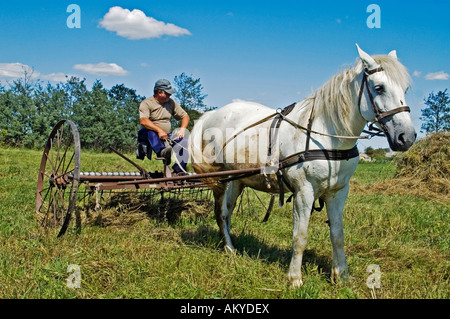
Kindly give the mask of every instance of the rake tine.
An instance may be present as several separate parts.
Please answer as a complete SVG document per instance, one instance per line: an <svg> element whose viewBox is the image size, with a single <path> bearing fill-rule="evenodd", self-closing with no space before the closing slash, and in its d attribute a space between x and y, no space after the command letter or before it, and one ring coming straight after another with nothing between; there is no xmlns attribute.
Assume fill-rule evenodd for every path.
<svg viewBox="0 0 450 319"><path fill-rule="evenodd" d="M237 212L243 213L242 212L242 205L241 207L243 198L243 193L240 195L240 199Z"/></svg>
<svg viewBox="0 0 450 319"><path fill-rule="evenodd" d="M269 207L266 212L266 214L263 220L263 223L266 223L268 221L270 216L273 209L274 204L275 200L275 195L272 194L271 197L269 205Z"/></svg>
<svg viewBox="0 0 450 319"><path fill-rule="evenodd" d="M251 213L252 211L251 215L254 215L255 211L254 212L254 207L255 206L251 205L251 200L250 202L248 187L246 190L246 195L249 209L249 211L251 207Z"/></svg>
<svg viewBox="0 0 450 319"><path fill-rule="evenodd" d="M255 190L252 189L252 190L254 194L257 198L265 210L267 210L266 206L264 204L260 198L257 194Z"/></svg>

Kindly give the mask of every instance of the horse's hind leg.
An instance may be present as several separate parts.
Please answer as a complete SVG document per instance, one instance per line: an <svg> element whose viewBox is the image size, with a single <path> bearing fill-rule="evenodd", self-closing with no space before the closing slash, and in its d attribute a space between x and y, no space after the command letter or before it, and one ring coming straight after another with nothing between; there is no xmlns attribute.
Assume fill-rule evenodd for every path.
<svg viewBox="0 0 450 319"><path fill-rule="evenodd" d="M234 251L234 247L231 239L230 232L231 214L235 207L237 199L241 193L243 189L243 185L238 181L231 181L227 186L224 192L219 192L215 193L215 217L223 238L225 246L225 250L230 252Z"/></svg>

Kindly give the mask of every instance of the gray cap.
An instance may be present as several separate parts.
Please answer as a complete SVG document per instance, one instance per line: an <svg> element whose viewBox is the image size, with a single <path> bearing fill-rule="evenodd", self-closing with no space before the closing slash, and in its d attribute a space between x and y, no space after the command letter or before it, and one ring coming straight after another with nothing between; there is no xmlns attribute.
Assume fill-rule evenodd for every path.
<svg viewBox="0 0 450 319"><path fill-rule="evenodd" d="M172 88L171 84L168 80L164 79L160 79L155 83L155 87L154 90L161 90L166 92L167 93L172 95L172 94L176 93L176 90Z"/></svg>

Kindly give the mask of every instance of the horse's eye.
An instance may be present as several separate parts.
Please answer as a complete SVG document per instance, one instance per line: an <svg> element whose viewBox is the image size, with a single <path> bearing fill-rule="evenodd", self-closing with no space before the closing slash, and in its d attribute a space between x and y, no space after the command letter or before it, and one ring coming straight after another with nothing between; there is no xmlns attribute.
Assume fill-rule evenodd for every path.
<svg viewBox="0 0 450 319"><path fill-rule="evenodd" d="M378 94L380 94L384 93L385 89L384 90L384 86L380 85L376 85L378 86L375 86L375 89Z"/></svg>

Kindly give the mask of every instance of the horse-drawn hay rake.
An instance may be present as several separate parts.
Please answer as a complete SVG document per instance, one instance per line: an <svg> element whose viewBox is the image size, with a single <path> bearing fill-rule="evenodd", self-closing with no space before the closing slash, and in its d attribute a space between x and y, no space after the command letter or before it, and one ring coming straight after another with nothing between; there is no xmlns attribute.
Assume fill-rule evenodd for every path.
<svg viewBox="0 0 450 319"><path fill-rule="evenodd" d="M211 199L211 191L202 180L203 178L220 176L227 177L248 173L248 170L199 174L190 173L184 176L172 176L169 168L164 159L158 158L164 162L164 172L149 172L113 148L110 149L135 167L138 172L81 172L81 146L78 130L75 124L69 120L61 120L53 129L49 136L43 152L38 178L36 200L36 210L41 225L46 228L59 228L58 238L66 233L73 215L76 217L76 229L81 230L81 217L78 203L83 201L85 209L89 209L86 203L90 203L94 200L96 209L100 208L100 203L107 195L111 196L139 192L141 200L145 200L147 205L152 204L164 206L166 202L182 199L193 201L207 201ZM273 207L274 197L272 196L267 211L265 219L266 221ZM118 197L122 200L127 201L127 197ZM257 198L264 205L259 197Z"/></svg>

